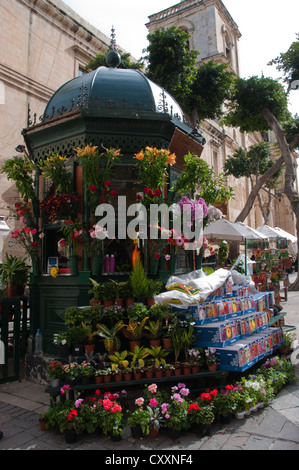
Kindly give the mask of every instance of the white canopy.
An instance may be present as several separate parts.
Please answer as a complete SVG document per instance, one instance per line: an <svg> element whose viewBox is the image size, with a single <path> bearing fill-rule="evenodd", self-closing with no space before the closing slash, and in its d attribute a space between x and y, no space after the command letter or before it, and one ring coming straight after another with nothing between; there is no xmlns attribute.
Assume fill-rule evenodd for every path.
<svg viewBox="0 0 299 470"><path fill-rule="evenodd" d="M275 227L275 231L277 231L280 235L281 237L286 238L293 243L296 243L297 241L297 237L289 233L278 227Z"/></svg>
<svg viewBox="0 0 299 470"><path fill-rule="evenodd" d="M269 226L265 224L263 224L263 225L257 228L257 230L265 235L269 238L273 238L282 237L282 235L278 233L278 231L272 227Z"/></svg>
<svg viewBox="0 0 299 470"><path fill-rule="evenodd" d="M204 236L209 239L221 240L236 241L242 242L246 239L252 239L267 238L265 235L261 234L257 231L246 225L240 222L235 223L231 222L224 218L212 222L208 227L204 228Z"/></svg>

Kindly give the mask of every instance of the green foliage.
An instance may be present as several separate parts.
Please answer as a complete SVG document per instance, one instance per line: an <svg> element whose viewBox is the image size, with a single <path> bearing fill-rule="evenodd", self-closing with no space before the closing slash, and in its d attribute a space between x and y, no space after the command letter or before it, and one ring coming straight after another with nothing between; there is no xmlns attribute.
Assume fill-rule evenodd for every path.
<svg viewBox="0 0 299 470"><path fill-rule="evenodd" d="M132 293L133 298L138 299L142 298L147 296L148 288L148 279L145 273L144 268L140 259L139 254L136 260L136 262L131 274L130 275L129 282L131 287Z"/></svg>
<svg viewBox="0 0 299 470"><path fill-rule="evenodd" d="M284 82L288 84L288 91L290 91L290 86L293 80L299 80L299 35L297 32L296 36L297 40L292 43L288 50L284 53L282 53L277 57L268 63L268 65L276 65L277 70L282 72L284 76Z"/></svg>
<svg viewBox="0 0 299 470"><path fill-rule="evenodd" d="M1 173L6 173L8 179L13 181L16 185L17 190L20 196L26 201L35 200L36 198L34 188L34 182L33 173L35 169L35 165L31 163L27 156L19 157L15 156L5 161L1 169Z"/></svg>
<svg viewBox="0 0 299 470"><path fill-rule="evenodd" d="M123 321L120 320L117 324L115 324L110 330L105 324L101 324L97 325L98 329L98 334L103 338L104 344L106 351L110 352L119 350L121 343L119 338L117 335L122 329L124 326Z"/></svg>
<svg viewBox="0 0 299 470"><path fill-rule="evenodd" d="M6 254L6 258L0 267L0 275L2 284L10 287L14 285L18 285L23 286L27 283L29 275L30 266L26 266L26 258L22 258L16 257L7 253Z"/></svg>
<svg viewBox="0 0 299 470"><path fill-rule="evenodd" d="M206 119L214 119L223 115L223 103L229 98L230 90L233 80L233 73L228 70L228 64L218 64L212 60L200 63L194 79L190 85L190 92L187 101L187 110L190 112L196 108L199 121Z"/></svg>
<svg viewBox="0 0 299 470"><path fill-rule="evenodd" d="M196 186L201 197L204 199L207 205L229 200L233 195L233 189L227 185L227 177L222 174L217 175L209 166L206 162L197 156L188 152L188 154L184 157L185 163L184 169L175 183L174 187L172 188L175 193L179 193L181 196L190 194Z"/></svg>
<svg viewBox="0 0 299 470"><path fill-rule="evenodd" d="M274 163L272 157L269 143L265 142L261 142L251 146L248 151L240 147L234 154L234 155L227 158L224 165L224 173L227 175L232 175L236 178L255 176L257 177L264 174ZM282 169L281 169L267 181L266 186L273 187L278 183L278 179L281 175Z"/></svg>
<svg viewBox="0 0 299 470"><path fill-rule="evenodd" d="M289 114L287 107L287 96L282 86L275 80L270 78L253 76L248 79L236 78L231 91L230 101L228 104L228 115L223 119L224 123L236 128L240 127L241 132L266 131L270 129L269 125L262 115L262 110L267 109L275 116L278 121L283 122L288 118Z"/></svg>
<svg viewBox="0 0 299 470"><path fill-rule="evenodd" d="M146 73L147 77L167 90L175 98L180 102L184 99L186 93L189 94L189 89L190 83L195 74L195 65L198 52L189 50L188 45L189 34L174 26L158 29L147 36L149 43L147 50L148 55L144 58L149 62Z"/></svg>
<svg viewBox="0 0 299 470"><path fill-rule="evenodd" d="M132 62L130 58L131 54L129 53L122 53L119 49L118 53L120 54L121 59L121 63L118 68L125 69L138 69L138 70L142 69L143 65L143 64L140 60L136 62ZM85 67L85 71L88 72L96 69L101 66L107 66L106 59L109 49L104 53L98 53Z"/></svg>

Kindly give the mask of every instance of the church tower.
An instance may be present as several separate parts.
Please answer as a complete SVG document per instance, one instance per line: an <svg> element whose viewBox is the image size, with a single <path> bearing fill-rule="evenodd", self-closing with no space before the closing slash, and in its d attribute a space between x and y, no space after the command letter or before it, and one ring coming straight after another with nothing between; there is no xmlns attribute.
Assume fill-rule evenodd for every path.
<svg viewBox="0 0 299 470"><path fill-rule="evenodd" d="M150 34L160 28L167 28L171 26L175 26L185 31L189 34L189 45L190 49L199 51L198 61L213 59L216 63L228 63L234 72L239 75L238 41L241 35L237 25L221 0L182 0L181 2L167 9L149 16L149 21L146 25Z"/></svg>

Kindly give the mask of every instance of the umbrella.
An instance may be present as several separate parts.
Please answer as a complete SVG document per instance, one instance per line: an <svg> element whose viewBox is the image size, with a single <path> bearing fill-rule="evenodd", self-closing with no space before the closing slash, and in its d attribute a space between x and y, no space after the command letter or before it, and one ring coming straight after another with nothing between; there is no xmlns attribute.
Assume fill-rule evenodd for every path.
<svg viewBox="0 0 299 470"><path fill-rule="evenodd" d="M260 233L256 230L240 222L233 223L224 218L223 218L209 224L209 226L204 229L204 236L207 238L212 238L216 240L222 240L237 241L242 242L246 239L261 239L267 238L265 235Z"/></svg>
<svg viewBox="0 0 299 470"><path fill-rule="evenodd" d="M278 227L275 227L275 231L277 231L280 235L278 236L285 238L286 238L293 243L296 243L297 241L297 237L289 233Z"/></svg>
<svg viewBox="0 0 299 470"><path fill-rule="evenodd" d="M285 238L281 236L276 229L273 228L265 224L263 224L263 225L257 228L257 230L265 235L269 238L273 238L277 239L277 237L283 238Z"/></svg>

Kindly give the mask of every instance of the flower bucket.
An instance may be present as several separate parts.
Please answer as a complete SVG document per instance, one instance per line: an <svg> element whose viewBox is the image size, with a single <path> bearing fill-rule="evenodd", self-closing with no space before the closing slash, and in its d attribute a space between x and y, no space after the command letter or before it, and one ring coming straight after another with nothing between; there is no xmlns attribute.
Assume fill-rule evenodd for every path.
<svg viewBox="0 0 299 470"><path fill-rule="evenodd" d="M100 274L101 266L101 262L102 256L100 255L94 255L92 259L92 275L95 276L99 275Z"/></svg>
<svg viewBox="0 0 299 470"><path fill-rule="evenodd" d="M78 275L78 256L76 255L70 255L69 260L70 265L70 269L71 275L75 275L74 276Z"/></svg>

